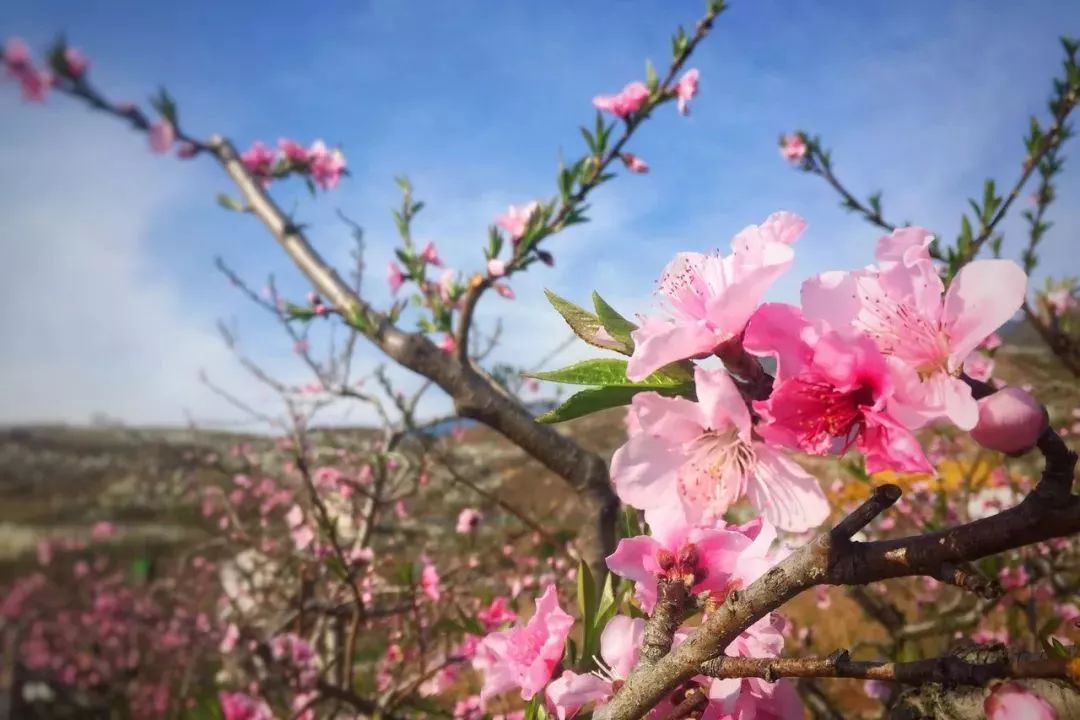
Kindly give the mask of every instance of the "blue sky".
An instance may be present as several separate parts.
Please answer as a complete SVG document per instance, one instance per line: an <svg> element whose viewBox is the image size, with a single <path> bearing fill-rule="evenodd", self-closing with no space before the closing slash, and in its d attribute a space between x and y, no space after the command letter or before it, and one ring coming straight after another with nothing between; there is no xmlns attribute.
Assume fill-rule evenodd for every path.
<svg viewBox="0 0 1080 720"><path fill-rule="evenodd" d="M339 190L312 201L299 184L276 191L327 256L345 263L350 237L333 212L340 208L366 227L370 297L386 300L383 269L393 247L394 175L409 174L427 206L416 227L418 237L433 239L454 268L477 269L485 227L508 204L553 195L556 163L582 151L577 126L591 120L590 98L643 76L643 60L667 61L670 31L699 17L703 2L566 2L420 2L226 3L46 2L5 4L0 10L0 34L22 36L39 48L61 30L93 59L93 80L115 98L144 99L161 83L178 99L184 127L195 135L228 134L238 145L285 136L343 144L353 174ZM820 133L834 150L838 172L861 197L882 189L887 217L918 222L953 238L967 197L979 194L984 176L1009 184L1017 175L1028 114L1041 113L1059 57L1057 34L1080 34L1080 4L1073 2L903 2L822 3L745 0L733 4L691 63L702 71L701 92L688 119L667 107L641 131L630 148L653 166L649 176L622 177L594 194L593 223L570 230L551 244L558 265L515 280L516 302L490 297L480 308L483 323L503 314L508 324L502 359L541 353L563 339L559 321L543 304L542 287L582 301L594 287L627 311L645 310L656 277L673 252L726 247L732 233L778 209L796 210L811 223L799 245L797 266L774 288L773 299L794 300L800 280L813 273L868 263L877 233L843 211L824 183L790 169L777 157L776 136L791 127ZM214 334L218 317L237 322L246 350L284 378L305 378L280 330L250 308L211 268L217 254L257 284L270 272L296 297L307 289L252 218L225 213L212 199L229 185L213 164L155 157L129 129L56 96L45 107L23 106L13 85L0 84L0 240L6 261L1 270L0 421L84 421L96 410L134 422L227 422L237 416L196 381L200 368L260 405L273 401L244 377ZM1080 272L1076 248L1080 212L1067 206L1080 192L1080 174L1068 168L1043 261L1056 274ZM1017 219L1005 225L1007 251L1019 252L1023 226ZM374 367L378 355L364 348L360 365ZM589 354L582 348L560 358L565 361Z"/></svg>

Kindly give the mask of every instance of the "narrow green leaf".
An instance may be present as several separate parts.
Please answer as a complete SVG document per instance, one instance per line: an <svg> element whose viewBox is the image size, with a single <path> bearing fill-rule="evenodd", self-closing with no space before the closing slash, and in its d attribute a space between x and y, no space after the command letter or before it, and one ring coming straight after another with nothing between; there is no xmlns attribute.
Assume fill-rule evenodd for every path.
<svg viewBox="0 0 1080 720"><path fill-rule="evenodd" d="M692 386L687 387L681 386L666 388L635 386L622 387L614 386L612 387L597 387L583 390L569 397L561 406L537 417L537 421L543 423L558 423L584 416L607 409L627 405L638 392L659 391L662 395L693 397Z"/></svg>
<svg viewBox="0 0 1080 720"><path fill-rule="evenodd" d="M224 208L236 212L243 212L245 208L240 202L228 195L220 192L216 197L216 200L219 205Z"/></svg>
<svg viewBox="0 0 1080 720"><path fill-rule="evenodd" d="M577 603L582 622L583 634L583 641L582 654L584 658L590 658L595 654L596 648L594 644L595 636L593 632L598 603L598 596L596 583L588 564L581 560L578 567L577 578Z"/></svg>
<svg viewBox="0 0 1080 720"><path fill-rule="evenodd" d="M631 352L620 343L605 341L596 337L603 326L597 316L569 301L562 298L550 290L545 290L545 294L552 306L556 309L576 335L590 345L623 353L628 356Z"/></svg>
<svg viewBox="0 0 1080 720"><path fill-rule="evenodd" d="M606 302L598 293L594 291L592 297L597 316L601 323L611 336L625 344L632 352L634 347L634 343L631 337L631 332L637 329L637 326L625 318Z"/></svg>
<svg viewBox="0 0 1080 720"><path fill-rule="evenodd" d="M638 382L632 381L626 377L627 361L613 358L597 358L580 362L559 370L530 373L526 376L542 380L567 384L588 385L610 387L636 387L645 389L660 388L666 389L679 388L692 384L692 378L682 366L674 365L663 368Z"/></svg>

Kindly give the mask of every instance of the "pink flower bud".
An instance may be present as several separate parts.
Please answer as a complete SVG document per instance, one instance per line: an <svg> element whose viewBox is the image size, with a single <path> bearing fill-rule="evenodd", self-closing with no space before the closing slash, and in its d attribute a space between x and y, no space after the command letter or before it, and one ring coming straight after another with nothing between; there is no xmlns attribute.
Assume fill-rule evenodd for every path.
<svg viewBox="0 0 1080 720"><path fill-rule="evenodd" d="M631 153L625 152L620 155L620 157L626 167L632 172L640 174L648 173L649 167L647 163L639 157Z"/></svg>
<svg viewBox="0 0 1080 720"><path fill-rule="evenodd" d="M179 147L176 154L178 158L185 159L189 159L194 157L199 153L199 148L194 143L188 142L183 142Z"/></svg>
<svg viewBox="0 0 1080 720"><path fill-rule="evenodd" d="M971 432L973 439L986 448L1009 454L1020 454L1032 448L1049 422L1045 408L1029 394L1020 388L1007 387L978 401L979 419L976 426Z"/></svg>
<svg viewBox="0 0 1080 720"><path fill-rule="evenodd" d="M488 273L491 277L495 278L504 276L506 271L505 268L505 261L494 258L488 261L487 266Z"/></svg>
<svg viewBox="0 0 1080 720"><path fill-rule="evenodd" d="M89 65L89 61L77 48L65 48L64 55L64 63L69 74L73 77L80 77L85 73Z"/></svg>
<svg viewBox="0 0 1080 720"><path fill-rule="evenodd" d="M163 154L169 151L175 140L175 130L171 122L163 118L151 126L149 130L149 141L151 149L156 153Z"/></svg>

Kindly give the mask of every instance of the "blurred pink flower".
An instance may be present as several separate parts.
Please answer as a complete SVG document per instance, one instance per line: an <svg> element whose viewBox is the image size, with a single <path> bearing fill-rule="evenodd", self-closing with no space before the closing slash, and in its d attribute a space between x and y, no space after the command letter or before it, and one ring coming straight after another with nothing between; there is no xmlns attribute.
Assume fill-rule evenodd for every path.
<svg viewBox="0 0 1080 720"><path fill-rule="evenodd" d="M513 242L516 244L524 234L531 218L539 206L538 202L534 201L524 206L509 206L507 212L496 219L495 224L509 233Z"/></svg>
<svg viewBox="0 0 1080 720"><path fill-rule="evenodd" d="M620 157L626 167L632 172L640 174L648 173L649 169L648 165L644 160L637 156L627 152L621 153Z"/></svg>
<svg viewBox="0 0 1080 720"><path fill-rule="evenodd" d="M423 261L440 268L443 264L436 247L432 241L426 241L423 247L420 256Z"/></svg>
<svg viewBox="0 0 1080 720"><path fill-rule="evenodd" d="M71 47L67 47L64 51L64 62L68 71L72 76L77 77L81 76L85 73L89 66L89 60L78 49Z"/></svg>
<svg viewBox="0 0 1080 720"><path fill-rule="evenodd" d="M391 261L388 266L387 279L392 294L396 295L404 283L405 277L399 265L395 262Z"/></svg>
<svg viewBox="0 0 1080 720"><path fill-rule="evenodd" d="M495 278L501 277L505 275L506 269L504 261L494 258L487 262L487 270L490 277Z"/></svg>
<svg viewBox="0 0 1080 720"><path fill-rule="evenodd" d="M696 68L692 68L685 73L678 81L675 87L678 111L684 116L689 114L689 101L697 95L699 83L699 72Z"/></svg>
<svg viewBox="0 0 1080 720"><path fill-rule="evenodd" d="M473 508L465 508L458 514L456 529L457 533L462 534L469 534L476 530L482 518L482 514L477 510Z"/></svg>
<svg viewBox="0 0 1080 720"><path fill-rule="evenodd" d="M160 154L168 153L175 141L175 130L171 122L165 118L161 118L150 126L148 133L149 144L153 152Z"/></svg>
<svg viewBox="0 0 1080 720"><path fill-rule="evenodd" d="M792 134L783 137L780 150L782 157L789 162L797 165L803 162L809 149L801 136L797 134Z"/></svg>
<svg viewBox="0 0 1080 720"><path fill-rule="evenodd" d="M650 94L646 85L640 81L636 81L625 86L623 90L614 95L594 97L593 104L597 109L611 113L621 118L625 118L636 112L646 103Z"/></svg>
<svg viewBox="0 0 1080 720"><path fill-rule="evenodd" d="M1002 683L993 689L984 702L984 711L989 720L1058 720L1058 715L1055 709L1044 699L1023 686L1016 683Z"/></svg>

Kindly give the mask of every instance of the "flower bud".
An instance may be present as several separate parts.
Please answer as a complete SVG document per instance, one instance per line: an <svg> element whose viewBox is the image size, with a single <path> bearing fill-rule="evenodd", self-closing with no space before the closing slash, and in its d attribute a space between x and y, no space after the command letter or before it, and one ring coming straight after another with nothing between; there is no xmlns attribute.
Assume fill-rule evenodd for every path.
<svg viewBox="0 0 1080 720"><path fill-rule="evenodd" d="M1007 387L978 401L979 413L978 423L971 431L972 437L983 447L1009 454L1021 454L1032 448L1048 423L1048 416L1045 408L1026 391L1014 387Z"/></svg>

